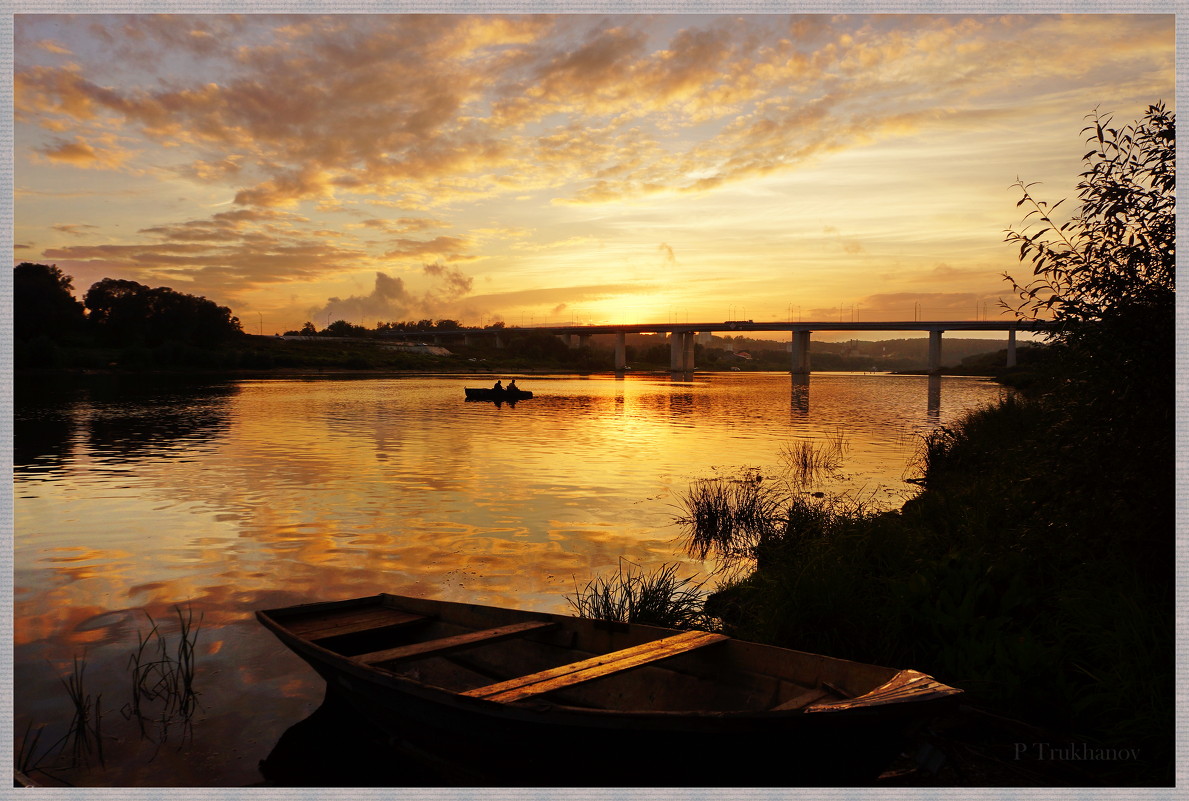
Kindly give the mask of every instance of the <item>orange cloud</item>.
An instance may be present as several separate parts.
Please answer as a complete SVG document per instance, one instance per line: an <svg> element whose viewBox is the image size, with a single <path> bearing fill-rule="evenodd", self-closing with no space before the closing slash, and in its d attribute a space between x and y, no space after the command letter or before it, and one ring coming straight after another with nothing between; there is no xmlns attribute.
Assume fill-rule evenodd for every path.
<svg viewBox="0 0 1189 801"><path fill-rule="evenodd" d="M432 240L426 241L399 238L395 243L396 246L383 254L385 259L396 259L419 258L427 256L440 256L452 261L473 258L464 252L470 245L470 241L464 238L447 236L439 236Z"/></svg>
<svg viewBox="0 0 1189 801"><path fill-rule="evenodd" d="M280 175L251 189L242 190L236 194L235 201L238 204L268 207L292 207L297 205L300 200L328 197L333 193L332 184L326 172L310 168L297 171Z"/></svg>
<svg viewBox="0 0 1189 801"><path fill-rule="evenodd" d="M50 40L43 40L37 43L38 47L47 52L62 55L71 55L71 50L70 49L57 42Z"/></svg>
<svg viewBox="0 0 1189 801"><path fill-rule="evenodd" d="M470 292L474 280L454 268L447 268L437 263L423 265L422 273L431 279L431 286L420 292L410 290L402 277L377 271L372 292L366 295L355 295L344 298L332 297L322 306L306 310L308 317L315 320L327 318L353 320L401 321L408 319L430 319L442 316L452 305Z"/></svg>
<svg viewBox="0 0 1189 801"><path fill-rule="evenodd" d="M388 233L406 233L422 231L437 227L442 227L446 225L440 221L423 218L403 217L397 219L387 220L374 218L365 220L358 225L367 228L373 228Z"/></svg>
<svg viewBox="0 0 1189 801"><path fill-rule="evenodd" d="M100 230L98 226L85 224L60 224L52 226L53 230L77 236L85 235L92 231Z"/></svg>

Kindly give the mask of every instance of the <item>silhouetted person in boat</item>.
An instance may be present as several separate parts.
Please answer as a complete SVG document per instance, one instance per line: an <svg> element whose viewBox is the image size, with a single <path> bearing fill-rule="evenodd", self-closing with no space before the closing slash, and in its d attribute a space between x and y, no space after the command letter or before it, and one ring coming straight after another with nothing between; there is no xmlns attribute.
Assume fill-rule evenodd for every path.
<svg viewBox="0 0 1189 801"><path fill-rule="evenodd" d="M509 384L506 391L513 392L518 391L514 378Z"/></svg>
<svg viewBox="0 0 1189 801"><path fill-rule="evenodd" d="M498 380L493 387L493 391L503 391L502 380Z"/></svg>

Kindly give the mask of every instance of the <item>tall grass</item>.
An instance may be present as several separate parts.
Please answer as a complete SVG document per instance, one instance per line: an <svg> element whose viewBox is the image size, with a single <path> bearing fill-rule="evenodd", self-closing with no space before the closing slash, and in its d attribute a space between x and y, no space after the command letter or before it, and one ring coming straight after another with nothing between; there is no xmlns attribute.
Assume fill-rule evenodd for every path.
<svg viewBox="0 0 1189 801"><path fill-rule="evenodd" d="M179 722L190 732L193 717L199 707L195 679L197 667L196 646L201 628L202 616L195 617L193 609L174 606L177 622L176 641L163 633L159 624L145 611L150 624L148 633L137 631L137 644L129 657L130 697L121 710L125 720L135 719L142 738L153 741L147 724L154 723L159 733L159 742L166 741L171 726ZM113 739L103 728L102 694L92 694L86 674L88 664L85 653L82 657L74 656L70 672L58 677L70 704L72 718L64 734L44 750L39 749L46 725L28 721L14 757L14 769L21 774L40 773L50 775L57 769L88 765L93 755L102 766L105 760L104 739Z"/></svg>
<svg viewBox="0 0 1189 801"><path fill-rule="evenodd" d="M14 767L17 772L23 774L28 774L39 769L43 755L38 755L38 745L45 726L38 726L34 733L33 728L33 720L27 722L23 737L20 740L14 763Z"/></svg>
<svg viewBox="0 0 1189 801"><path fill-rule="evenodd" d="M695 558L704 559L711 553L730 566L752 559L757 549L779 534L782 525L781 510L788 498L788 489L779 482L766 481L758 471L750 470L735 478L719 478L700 480L692 483L683 497L675 521L683 530L684 550Z"/></svg>
<svg viewBox="0 0 1189 801"><path fill-rule="evenodd" d="M104 764L102 721L102 694L91 696L86 683L86 656L82 657L74 656L70 673L58 676L71 704L72 718L64 734L41 753L38 748L45 725L38 725L34 732L34 721L28 721L14 757L14 769L19 784L36 771L50 775L48 764L59 765L65 757L70 765L88 764L94 752L100 764Z"/></svg>
<svg viewBox="0 0 1189 801"><path fill-rule="evenodd" d="M92 739L99 761L103 763L101 693L93 698L85 689L84 680L86 660L75 657L73 661L73 671L65 678L61 679L71 700L74 712L68 735L73 757L78 761L84 760L92 752Z"/></svg>
<svg viewBox="0 0 1189 801"><path fill-rule="evenodd" d="M804 439L784 444L778 454L786 469L786 475L794 485L804 487L821 478L835 472L842 466L848 447L843 431L840 430L822 440Z"/></svg>
<svg viewBox="0 0 1189 801"><path fill-rule="evenodd" d="M646 573L637 565L621 558L617 573L607 576L598 576L581 589L576 586L574 596L566 596L577 617L632 623L640 623L678 629L704 628L707 622L702 613L705 595L702 584L690 578L681 578L677 576L678 564L665 564L654 572Z"/></svg>
<svg viewBox="0 0 1189 801"><path fill-rule="evenodd" d="M712 555L720 561L725 573L753 564L773 544L785 538L796 514L802 518L812 510L822 511L823 506L805 503L802 497L812 483L835 472L842 466L848 447L844 434L840 431L822 439L805 439L787 443L778 452L784 469L773 476L764 476L758 469L744 469L736 477L719 477L692 482L683 497L674 522L682 528L683 549L690 555L700 560Z"/></svg>
<svg viewBox="0 0 1189 801"><path fill-rule="evenodd" d="M198 707L198 694L194 684L196 664L196 645L201 627L201 614L195 622L192 608L175 606L174 610L178 621L177 643L172 645L149 613L145 612L151 627L147 633L137 632L138 642L128 661L131 681L130 700L123 710L126 718L135 718L139 725L142 736L149 736L146 725L150 720L159 725L163 740L167 737L170 724L177 721L188 725Z"/></svg>

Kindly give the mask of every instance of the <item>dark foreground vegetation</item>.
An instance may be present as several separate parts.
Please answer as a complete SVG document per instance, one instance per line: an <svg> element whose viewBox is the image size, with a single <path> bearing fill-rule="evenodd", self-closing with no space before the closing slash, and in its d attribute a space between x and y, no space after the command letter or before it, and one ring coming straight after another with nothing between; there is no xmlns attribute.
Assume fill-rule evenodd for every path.
<svg viewBox="0 0 1189 801"><path fill-rule="evenodd" d="M710 618L737 636L862 661L919 669L967 691L968 705L1016 721L986 746L1005 770L1027 765L1057 784L1172 785L1175 736L1174 246L1174 117L1155 105L1140 122L1117 131L1095 114L1089 129L1092 148L1078 188L1082 207L1067 224L1054 223L1050 207L1020 185L1031 228L1007 233L1034 271L1029 283L1013 282L1024 318L1048 312L1059 324L1043 361L1035 365L1028 390L928 436L921 453L921 494L894 512L870 513L857 498L819 498L799 490L799 475L784 481L750 475L701 482L690 488L681 517L691 555L721 559L729 576L699 609L689 608L690 583L668 582L687 625L705 625ZM578 593L602 608L644 613L659 607L655 598L636 598L658 587L627 571L619 601L610 604L607 580ZM1021 773L1010 778L967 776L960 783L1015 783ZM813 469L812 452L788 464Z"/></svg>

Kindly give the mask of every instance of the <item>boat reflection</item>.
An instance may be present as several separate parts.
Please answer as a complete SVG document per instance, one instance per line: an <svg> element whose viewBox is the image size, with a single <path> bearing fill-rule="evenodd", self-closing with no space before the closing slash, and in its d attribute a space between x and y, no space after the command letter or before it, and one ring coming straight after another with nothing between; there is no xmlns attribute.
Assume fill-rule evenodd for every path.
<svg viewBox="0 0 1189 801"><path fill-rule="evenodd" d="M344 702L328 692L322 704L308 717L286 730L266 758L260 761L259 769L263 779L260 786L285 787L440 787L473 786L478 781L459 766L448 764L416 749L416 734L399 744L382 731L370 726Z"/></svg>
<svg viewBox="0 0 1189 801"><path fill-rule="evenodd" d="M498 398L475 398L467 397L464 402L471 403L489 403L493 405L497 408L501 408L505 404L514 409L518 402L516 399L506 400Z"/></svg>

